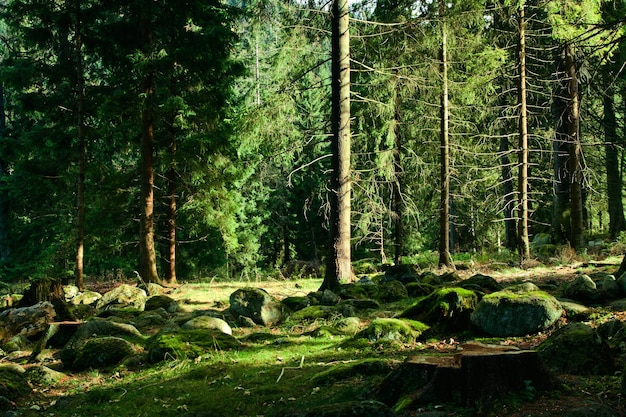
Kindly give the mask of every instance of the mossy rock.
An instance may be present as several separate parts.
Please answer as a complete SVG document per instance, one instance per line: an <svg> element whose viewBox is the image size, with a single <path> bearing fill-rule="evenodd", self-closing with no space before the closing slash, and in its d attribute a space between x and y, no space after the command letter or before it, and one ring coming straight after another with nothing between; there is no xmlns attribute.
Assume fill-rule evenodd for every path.
<svg viewBox="0 0 626 417"><path fill-rule="evenodd" d="M373 320L368 327L355 335L353 339L365 339L370 342L386 341L404 343L412 343L425 331L430 327L418 321L405 319L383 318L379 318Z"/></svg>
<svg viewBox="0 0 626 417"><path fill-rule="evenodd" d="M419 282L413 282L411 283L407 283L405 286L409 297L420 298L428 295L432 293L436 290L436 287L430 284Z"/></svg>
<svg viewBox="0 0 626 417"><path fill-rule="evenodd" d="M237 339L220 331L214 330L179 330L175 332L170 332L162 331L151 337L147 342L146 346L148 353L148 360L153 363L159 362L167 358L174 359L192 359L208 353L213 353L219 351L235 349L239 349L243 346Z"/></svg>
<svg viewBox="0 0 626 417"><path fill-rule="evenodd" d="M313 305L295 312L290 316L292 320L299 321L305 321L323 319L329 319L336 314L336 308L328 306L318 305Z"/></svg>
<svg viewBox="0 0 626 417"><path fill-rule="evenodd" d="M470 289L475 291L479 291L485 293L490 293L502 290L502 285L495 280L494 278L487 275L479 274L475 274L469 278L460 282L458 286L462 288Z"/></svg>
<svg viewBox="0 0 626 417"><path fill-rule="evenodd" d="M545 364L557 372L580 375L611 375L615 370L615 366L611 352L608 346L604 343L595 329L584 323L572 323L559 329L540 345L537 350Z"/></svg>
<svg viewBox="0 0 626 417"><path fill-rule="evenodd" d="M457 287L451 287L449 288L441 288L435 291L430 295L418 300L414 305L408 308L400 314L400 318L409 318L423 322L433 327L435 331L447 333L448 332L466 330L469 326L471 313L474 311L478 302L478 296L474 291Z"/></svg>
<svg viewBox="0 0 626 417"><path fill-rule="evenodd" d="M398 281L392 281L388 282L384 282L379 284L377 294L373 297L383 302L391 302L398 301L404 299L408 297L408 292L405 286L402 282Z"/></svg>
<svg viewBox="0 0 626 417"><path fill-rule="evenodd" d="M378 286L370 284L369 285L355 284L342 284L338 290L338 294L343 300L356 299L369 299L374 298L378 292Z"/></svg>
<svg viewBox="0 0 626 417"><path fill-rule="evenodd" d="M477 306L471 316L471 321L474 326L486 334L497 337L515 337L538 333L545 330L551 326L561 317L563 310L559 302L551 295L543 291L517 292L505 290L484 296Z"/></svg>
<svg viewBox="0 0 626 417"><path fill-rule="evenodd" d="M365 376L384 375L390 372L392 368L388 361L372 358L365 359L347 363L341 363L331 366L327 369L316 374L311 378L311 382L315 385L327 385L339 380L351 378L357 375Z"/></svg>
<svg viewBox="0 0 626 417"><path fill-rule="evenodd" d="M74 360L71 364L64 364L64 366L76 371L80 371L88 369L105 369L117 365L124 359L138 352L131 343L121 338L120 337L105 337L90 339L84 344L79 349Z"/></svg>
<svg viewBox="0 0 626 417"><path fill-rule="evenodd" d="M11 369L4 368L0 368L0 396L8 399L12 401L15 401L31 394L32 390L25 377L24 374L15 371Z"/></svg>
<svg viewBox="0 0 626 417"><path fill-rule="evenodd" d="M311 301L308 297L300 296L293 296L291 297L287 297L281 300L282 304L290 311L297 311L307 307L311 305Z"/></svg>
<svg viewBox="0 0 626 417"><path fill-rule="evenodd" d="M401 264L387 267L384 274L383 278L383 282L399 281L404 284L412 282L417 282L420 278L417 265L407 264Z"/></svg>
<svg viewBox="0 0 626 417"><path fill-rule="evenodd" d="M146 311L154 310L162 308L169 313L174 313L179 310L179 306L177 301L170 297L166 295L153 295L146 300L145 307Z"/></svg>
<svg viewBox="0 0 626 417"><path fill-rule="evenodd" d="M28 369L26 373L26 377L28 381L32 384L43 386L55 386L61 380L67 376L64 373L56 371L40 364L39 366L34 366Z"/></svg>

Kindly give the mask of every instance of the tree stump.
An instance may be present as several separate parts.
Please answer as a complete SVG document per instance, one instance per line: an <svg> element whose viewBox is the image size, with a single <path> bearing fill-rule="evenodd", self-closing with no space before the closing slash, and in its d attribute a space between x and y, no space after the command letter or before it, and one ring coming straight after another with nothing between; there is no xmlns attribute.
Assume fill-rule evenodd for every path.
<svg viewBox="0 0 626 417"><path fill-rule="evenodd" d="M463 406L488 405L501 396L511 391L524 391L531 395L535 392L553 389L557 383L556 379L546 368L537 352L530 350L520 350L473 343L465 345L463 349L454 354L443 356L435 356L421 355L408 357L404 363L387 377L374 393L376 399L390 406L400 409L437 402L448 402Z"/></svg>

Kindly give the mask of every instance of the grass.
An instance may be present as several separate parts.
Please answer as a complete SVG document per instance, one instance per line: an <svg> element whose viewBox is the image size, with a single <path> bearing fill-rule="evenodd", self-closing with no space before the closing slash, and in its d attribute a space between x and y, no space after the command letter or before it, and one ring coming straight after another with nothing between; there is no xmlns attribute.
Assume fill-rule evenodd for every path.
<svg viewBox="0 0 626 417"><path fill-rule="evenodd" d="M304 410L315 406L370 397L371 389L383 380L391 366L395 366L411 355L423 353L436 354L439 345L444 353L457 341L430 340L411 344L344 343L349 337L323 332L313 337L313 330L333 323L334 318L300 322L290 320L275 328L233 329L233 335L243 343L240 349L214 351L193 359L168 360L155 364L130 362L106 371L88 371L72 374L55 386L39 387L35 395L18 411L21 417L69 417L88 416L99 417L180 416L184 417L275 416L287 414L291 409ZM290 296L304 296L320 287L322 279L220 281L216 280L182 285L170 294L182 304L184 310L222 310L228 306L230 294L241 287L260 287L280 299ZM362 328L377 317L390 317L404 310L417 300L411 298L384 305L382 309L360 318ZM543 268L531 271L517 270L504 280L513 281L543 273ZM474 415L475 409L453 409L456 416ZM478 339L499 344L503 339ZM502 278L507 272L500 270L496 273ZM616 386L616 376L610 382ZM615 386L611 392L620 390Z"/></svg>

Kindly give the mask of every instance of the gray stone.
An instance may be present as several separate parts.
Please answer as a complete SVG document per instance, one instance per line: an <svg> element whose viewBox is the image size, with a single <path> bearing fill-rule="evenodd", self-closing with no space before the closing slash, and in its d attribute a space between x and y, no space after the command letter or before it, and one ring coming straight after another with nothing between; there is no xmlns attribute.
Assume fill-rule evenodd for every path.
<svg viewBox="0 0 626 417"><path fill-rule="evenodd" d="M541 357L548 367L558 372L579 375L601 375L612 374L616 368L609 347L603 341L595 329L583 323L571 323L559 329L540 345L537 349Z"/></svg>
<svg viewBox="0 0 626 417"><path fill-rule="evenodd" d="M489 276L481 274L476 274L471 277L467 279L460 282L457 286L464 288L489 293L502 290L502 285L493 278Z"/></svg>
<svg viewBox="0 0 626 417"><path fill-rule="evenodd" d="M354 335L358 333L360 329L360 319L357 317L346 317L341 319L334 324L334 328L338 330L340 333L348 335Z"/></svg>
<svg viewBox="0 0 626 417"><path fill-rule="evenodd" d="M66 376L65 374L54 370L42 365L37 365L30 367L26 373L26 377L29 382L33 384L47 386L53 386Z"/></svg>
<svg viewBox="0 0 626 417"><path fill-rule="evenodd" d="M134 308L140 310L144 310L147 299L147 295L145 291L137 287L125 284L123 284L106 293L99 299L96 305L96 309L127 308Z"/></svg>
<svg viewBox="0 0 626 417"><path fill-rule="evenodd" d="M50 302L40 302L34 305L26 307L8 309L0 313L0 339L5 341L18 334L27 337L34 337L41 334L46 331L50 322L54 321L56 314L54 307Z"/></svg>
<svg viewBox="0 0 626 417"><path fill-rule="evenodd" d="M153 295L146 300L145 307L146 311L162 308L169 313L174 313L178 311L179 307L177 301L170 297L166 295Z"/></svg>
<svg viewBox="0 0 626 417"><path fill-rule="evenodd" d="M74 360L69 368L78 371L89 369L103 369L120 363L123 359L136 353L135 349L132 344L124 339L117 337L106 336L105 337L90 339L78 349L76 356Z"/></svg>
<svg viewBox="0 0 626 417"><path fill-rule="evenodd" d="M515 293L505 290L487 295L479 302L471 316L471 323L482 331L492 336L499 337L513 337L534 334L543 331L552 325L561 317L563 310L561 305L553 296L541 291L536 291L525 293Z"/></svg>
<svg viewBox="0 0 626 417"><path fill-rule="evenodd" d="M406 288L404 284L400 281L394 280L395 281L385 282L379 284L377 293L376 298L381 301L386 302L391 302L398 301L404 299L408 297L408 293Z"/></svg>
<svg viewBox="0 0 626 417"><path fill-rule="evenodd" d="M321 304L327 306L333 306L338 304L341 300L341 298L336 294L332 291L327 289L323 291L320 301Z"/></svg>
<svg viewBox="0 0 626 417"><path fill-rule="evenodd" d="M62 287L64 295L65 301L69 301L80 293L80 292L79 288L75 285L66 285Z"/></svg>
<svg viewBox="0 0 626 417"><path fill-rule="evenodd" d="M182 329L189 330L205 329L208 330L218 330L223 333L230 335L232 335L232 330L228 323L222 319L208 316L198 316L184 323L181 327Z"/></svg>
<svg viewBox="0 0 626 417"><path fill-rule="evenodd" d="M112 336L130 338L142 338L141 333L133 326L129 324L119 323L103 320L92 320L80 326L76 332L67 343L60 353L61 359L65 367L71 368L82 346L87 343L90 339Z"/></svg>
<svg viewBox="0 0 626 417"><path fill-rule="evenodd" d="M572 299L586 304L589 303L595 303L601 300L602 294L598 289L596 283L587 275L583 274L577 276L574 280L566 284L563 289L562 294L563 297Z"/></svg>
<svg viewBox="0 0 626 417"><path fill-rule="evenodd" d="M230 295L230 312L237 318L244 316L250 318L254 323L265 326L271 326L280 323L285 317L282 303L262 289L248 287L239 289Z"/></svg>
<svg viewBox="0 0 626 417"><path fill-rule="evenodd" d="M95 304L103 297L100 293L93 291L85 291L73 297L70 301L71 304L76 305L90 305Z"/></svg>
<svg viewBox="0 0 626 417"><path fill-rule="evenodd" d="M413 343L424 331L428 329L428 326L416 321L390 318L380 318L372 320L369 326L355 335L355 339L365 339L371 342L386 341L405 343Z"/></svg>
<svg viewBox="0 0 626 417"><path fill-rule="evenodd" d="M146 284L142 284L137 287L143 290L144 290L149 297L165 294L168 290L166 288L158 284L154 283L148 283Z"/></svg>

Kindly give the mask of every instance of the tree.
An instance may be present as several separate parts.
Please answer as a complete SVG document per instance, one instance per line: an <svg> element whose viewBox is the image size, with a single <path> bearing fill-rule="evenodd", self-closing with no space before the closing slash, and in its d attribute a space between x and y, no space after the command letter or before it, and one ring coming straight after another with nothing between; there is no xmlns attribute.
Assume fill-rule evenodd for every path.
<svg viewBox="0 0 626 417"><path fill-rule="evenodd" d="M529 154L528 135L527 104L526 79L526 59L525 6L523 2L518 7L519 14L518 19L519 32L518 45L518 57L519 61L518 74L519 129L518 158L518 226L519 253L522 260L530 258L529 230L528 225L529 214L528 211L528 158Z"/></svg>
<svg viewBox="0 0 626 417"><path fill-rule="evenodd" d="M324 280L320 289L336 289L342 281L351 280L352 275L351 256L351 193L350 146L351 142L350 113L350 45L349 22L349 9L347 0L333 0L331 10L332 40L331 74L332 98L332 111L331 115L332 131L331 136L332 170L329 195L330 209L330 220L329 225L331 242Z"/></svg>
<svg viewBox="0 0 626 417"><path fill-rule="evenodd" d="M439 218L440 220L439 241L439 266L451 267L452 263L450 255L450 166L449 123L448 73L447 48L447 30L445 16L446 3L442 0L439 1L439 14L441 30L440 69L441 85L440 108L440 206Z"/></svg>

